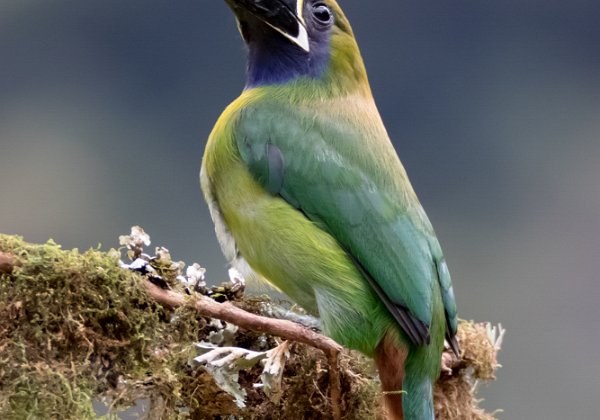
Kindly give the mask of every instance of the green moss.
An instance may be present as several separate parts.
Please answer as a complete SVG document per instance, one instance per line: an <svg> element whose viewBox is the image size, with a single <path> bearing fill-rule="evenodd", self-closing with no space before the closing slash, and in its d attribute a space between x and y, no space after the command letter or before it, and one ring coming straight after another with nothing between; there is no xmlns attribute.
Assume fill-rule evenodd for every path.
<svg viewBox="0 0 600 420"><path fill-rule="evenodd" d="M47 418L52 415L67 414L73 418L93 417L92 398L104 389L115 385L122 373L144 370L149 349L155 346L161 318L165 316L164 311L149 298L141 287L137 276L119 268L118 254L90 250L81 254L76 250L65 251L52 241L42 245L32 245L15 236L0 235L0 251L14 255L19 263L10 273L0 275L0 306L7 309L0 312L0 345L3 362L0 369L0 417L24 418L24 412L34 417Z"/></svg>
<svg viewBox="0 0 600 420"><path fill-rule="evenodd" d="M91 419L96 417L92 405L93 400L100 398L106 401L113 414L141 399L150 401L150 418L173 419L185 418L306 419L329 419L332 413L328 396L328 366L323 354L313 348L294 343L290 346L282 383L282 398L276 403L269 400L263 392L252 385L260 380L261 366L239 372L240 384L247 392L247 409L238 408L231 397L217 386L209 373L190 361L196 356L194 342L206 340L216 326L211 320L199 316L191 304L169 312L151 300L145 291L142 276L119 267L119 252L112 250L107 253L94 249L81 253L76 250L63 250L53 241L40 245L26 243L19 237L0 234L0 252L16 257L7 271L5 262L0 261L0 402L0 418L9 420L29 418ZM485 326L464 322L460 327L459 336L464 353L463 360L453 366L451 373L442 375L436 387L436 411L440 420L452 418L487 419L493 418L479 409L471 388L475 379L491 379L497 366L496 357L497 348L490 344ZM344 419L380 419L379 386L371 361L354 352L344 352L340 359ZM267 335L238 329L232 340L234 346L261 351L277 346L277 338ZM219 288L205 289L207 295L225 299L239 299L242 293L238 286L223 285ZM268 299L244 298L236 303L247 311L262 314ZM177 287L176 270L166 263L156 270Z"/></svg>

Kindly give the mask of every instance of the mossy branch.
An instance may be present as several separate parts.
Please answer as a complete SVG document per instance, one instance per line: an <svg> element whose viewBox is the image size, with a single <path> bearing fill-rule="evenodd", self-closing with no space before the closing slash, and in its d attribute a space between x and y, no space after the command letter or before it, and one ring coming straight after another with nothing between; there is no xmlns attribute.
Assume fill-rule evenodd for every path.
<svg viewBox="0 0 600 420"><path fill-rule="evenodd" d="M315 332L299 324L285 320L269 318L251 313L239 308L228 302L219 303L205 296L197 295L187 299L201 316L218 319L255 332L264 333L311 346L324 352L329 363L329 386L332 409L332 417L336 420L341 419L341 390L338 360L339 353L344 349L332 339ZM182 294L163 289L149 281L145 281L145 285L151 297L160 303L172 309L176 309L186 304L186 297Z"/></svg>
<svg viewBox="0 0 600 420"><path fill-rule="evenodd" d="M14 255L1 252L0 253L0 274L7 274L11 273L14 268L14 267L18 265L18 261L16 257Z"/></svg>
<svg viewBox="0 0 600 420"><path fill-rule="evenodd" d="M246 329L279 337L314 347L328 354L336 354L342 351L342 347L331 339L301 325L290 321L259 316L239 308L228 302L219 303L214 300L202 295L196 295L188 299L200 315L225 321ZM148 281L144 284L151 297L161 304L173 309L183 306L186 302L186 298L183 294L163 289Z"/></svg>
<svg viewBox="0 0 600 420"><path fill-rule="evenodd" d="M257 419L282 418L291 419L380 418L379 385L371 362L357 353L340 349L336 343L312 330L288 321L268 318L274 303L267 298L258 299L241 296L238 288L228 286L211 288L196 287L200 292L187 296L182 286L176 285L182 266L172 262L165 248L157 249L157 257L149 257L155 274L141 275L121 267L119 252L91 250L84 253L63 250L53 242L41 245L29 244L14 236L0 235L0 340L0 418L17 419L31 417L96 418L92 402L101 399L115 412L137 401L148 401L150 418L211 418L229 416ZM476 380L492 380L497 366L496 357L502 335L486 324L462 322L458 331L463 353L460 361L445 355L445 369L436 385L435 406L438 419L493 419L479 407L473 387ZM249 353L279 369L280 376L266 377L261 364L224 366L230 370L191 362L198 355L195 342L235 349L241 355ZM224 391L220 380L239 387L246 407L241 407L230 394ZM149 276L172 285L174 290L168 291L146 281ZM195 265L187 278L202 278L203 270ZM146 257L138 250L129 249L133 258ZM289 340L289 345L281 346L280 337ZM236 302L218 303L214 301L232 299Z"/></svg>

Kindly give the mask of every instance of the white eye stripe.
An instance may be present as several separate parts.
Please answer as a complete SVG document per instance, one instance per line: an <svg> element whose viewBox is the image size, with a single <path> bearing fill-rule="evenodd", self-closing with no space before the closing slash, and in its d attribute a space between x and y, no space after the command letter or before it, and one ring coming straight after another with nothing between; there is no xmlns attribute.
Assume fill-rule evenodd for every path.
<svg viewBox="0 0 600 420"><path fill-rule="evenodd" d="M238 31L242 37L243 40L244 36L239 18L236 17L236 24Z"/></svg>
<svg viewBox="0 0 600 420"><path fill-rule="evenodd" d="M310 51L308 35L305 26L301 25L300 24L299 34L297 38L298 38L298 45L302 48L307 52L309 52Z"/></svg>
<svg viewBox="0 0 600 420"><path fill-rule="evenodd" d="M299 46L306 52L310 52L310 49L308 35L306 29L303 25L299 24L299 31L298 36L294 37L286 33L280 29L271 24L267 22L266 23L270 26L292 42Z"/></svg>
<svg viewBox="0 0 600 420"><path fill-rule="evenodd" d="M306 23L303 16L304 4L304 0L297 0L297 7L296 14L298 18L302 23L304 25L306 25Z"/></svg>

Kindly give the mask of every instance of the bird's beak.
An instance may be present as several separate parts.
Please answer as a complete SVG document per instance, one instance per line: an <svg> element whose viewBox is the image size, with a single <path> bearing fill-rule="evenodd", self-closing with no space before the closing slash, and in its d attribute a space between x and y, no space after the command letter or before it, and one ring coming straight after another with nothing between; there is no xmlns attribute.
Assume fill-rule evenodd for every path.
<svg viewBox="0 0 600 420"><path fill-rule="evenodd" d="M226 1L239 19L243 12L249 13L269 26L300 47L307 53L310 49L308 36L303 17L303 8L304 0L226 0Z"/></svg>

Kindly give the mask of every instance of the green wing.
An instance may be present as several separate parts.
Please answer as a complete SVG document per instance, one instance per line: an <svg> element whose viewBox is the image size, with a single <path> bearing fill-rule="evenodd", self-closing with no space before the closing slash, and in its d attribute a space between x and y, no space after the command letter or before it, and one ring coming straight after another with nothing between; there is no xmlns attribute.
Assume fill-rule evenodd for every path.
<svg viewBox="0 0 600 420"><path fill-rule="evenodd" d="M456 331L456 308L450 279L439 245L429 221L416 197L392 146L385 135L381 138L372 138L364 133L360 120L337 119L333 113L322 114L309 109L300 110L279 104L262 103L245 109L236 126L236 139L241 156L255 178L272 194L278 194L313 221L333 235L346 250L412 341L419 345L428 344L434 291L441 290L448 326L448 338L453 338Z"/></svg>

